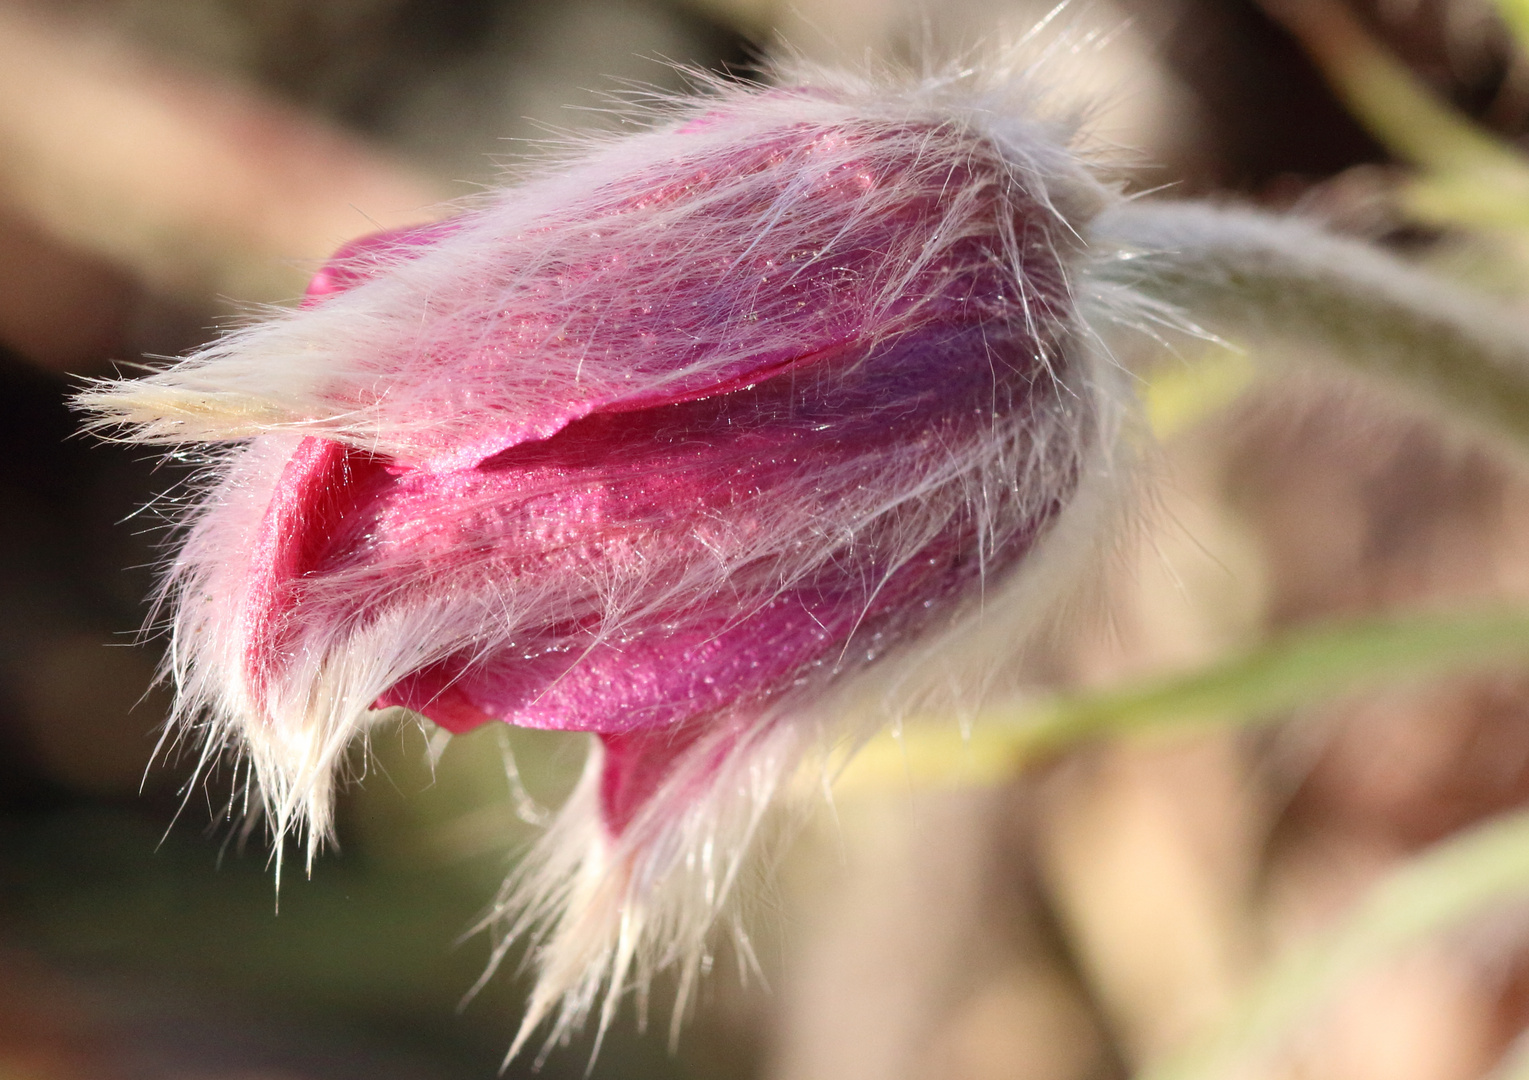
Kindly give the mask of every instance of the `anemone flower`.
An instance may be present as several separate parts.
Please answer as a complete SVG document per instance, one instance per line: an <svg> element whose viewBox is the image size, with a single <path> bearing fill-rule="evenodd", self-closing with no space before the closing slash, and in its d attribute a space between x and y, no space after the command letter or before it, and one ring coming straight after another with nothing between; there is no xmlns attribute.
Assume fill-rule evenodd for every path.
<svg viewBox="0 0 1529 1080"><path fill-rule="evenodd" d="M1098 565L1121 484L1120 431L1130 395L1105 340L1213 319L1331 338L1334 321L1375 330L1349 333L1353 357L1397 356L1414 381L1446 383L1441 355L1520 353L1519 336L1377 254L1298 225L1228 210L1126 202L1078 150L1076 123L1047 113L1024 75L998 66L903 81L795 69L770 88L721 83L659 109L643 131L593 142L429 228L371 238L345 251L316 278L305 306L247 326L152 376L93 387L82 402L135 441L220 447L167 578L178 723L198 733L206 763L230 749L244 757L274 831L307 830L309 858L330 832L333 789L347 746L387 708L401 706L454 733L488 722L594 733L583 783L499 902L503 942L532 936L539 979L516 1047L546 1018L555 1041L670 966L690 984L762 815L807 747L821 744L856 693L897 707L952 636L1016 649L1080 569Z"/></svg>

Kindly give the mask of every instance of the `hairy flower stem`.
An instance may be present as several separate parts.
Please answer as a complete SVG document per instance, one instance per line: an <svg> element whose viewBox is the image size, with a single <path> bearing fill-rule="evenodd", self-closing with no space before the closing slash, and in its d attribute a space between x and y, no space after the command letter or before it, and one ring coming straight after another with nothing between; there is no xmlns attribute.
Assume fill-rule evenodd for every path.
<svg viewBox="0 0 1529 1080"><path fill-rule="evenodd" d="M1241 344L1270 343L1294 347L1313 362L1338 363L1370 380L1401 389L1426 408L1443 411L1480 433L1507 440L1519 455L1529 455L1529 322L1366 245L1332 236L1298 220L1249 211L1192 204L1135 202L1110 210L1094 221L1089 240L1100 250L1121 252L1098 271L1099 280L1124 286L1181 314L1197 328Z"/></svg>

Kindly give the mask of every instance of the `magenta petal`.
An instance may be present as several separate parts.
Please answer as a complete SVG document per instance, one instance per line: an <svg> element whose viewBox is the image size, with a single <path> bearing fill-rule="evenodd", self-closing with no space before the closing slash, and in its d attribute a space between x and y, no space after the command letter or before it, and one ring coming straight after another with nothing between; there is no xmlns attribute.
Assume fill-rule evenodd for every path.
<svg viewBox="0 0 1529 1080"><path fill-rule="evenodd" d="M613 837L621 835L637 815L670 777L677 763L682 761L704 732L699 726L691 725L673 731L645 732L601 735L604 757L600 783L600 807L603 822ZM703 790L726 756L731 740L723 739L713 743L713 751L701 769L692 772L685 778L699 790Z"/></svg>
<svg viewBox="0 0 1529 1080"><path fill-rule="evenodd" d="M454 219L429 224L381 231L363 236L342 246L310 280L305 291L304 306L311 306L335 294L346 291L385 272L390 264L430 246L459 228Z"/></svg>
<svg viewBox="0 0 1529 1080"><path fill-rule="evenodd" d="M442 224L356 242L315 280L314 296L361 284L419 255L419 265L405 278L428 303L416 319L402 320L404 337L384 376L374 378L371 357L356 357L353 370L323 391L340 416L372 411L391 455L408 464L442 472L469 467L512 447L549 437L583 417L638 410L728 393L845 352L863 352L892 335L1008 317L1019 310L1034 327L1053 323L1066 288L1054 264L1053 239L1003 215L1037 213L1036 206L1007 206L988 182L971 183L989 162L923 163L924 146L943 133L914 124L897 133L893 158L865 129L786 125L720 149L710 146L735 119L723 111L688 125L676 159L616 177L575 172L567 178L569 205L546 217L506 221L478 210ZM910 241L938 233L944 246L938 258L926 258ZM1013 243L1024 278L1016 280L998 245ZM382 303L387 310L418 302L392 288ZM945 197L967 185L960 210Z"/></svg>
<svg viewBox="0 0 1529 1080"><path fill-rule="evenodd" d="M421 715L453 734L463 734L495 719L494 715L486 712L473 703L459 684L461 672L452 665L433 665L414 674L396 684L375 701L373 708L402 707Z"/></svg>
<svg viewBox="0 0 1529 1080"><path fill-rule="evenodd" d="M299 602L297 584L322 564L332 538L363 505L368 492L383 475L383 466L372 457L327 439L303 438L281 472L256 536L242 609L245 678L257 696L263 693L270 676L285 667L291 634L290 619Z"/></svg>
<svg viewBox="0 0 1529 1080"><path fill-rule="evenodd" d="M478 440L433 448L418 464L432 472L447 472L477 465L518 446L551 438L575 422L597 416L639 412L662 406L698 401L735 392L843 352L847 345L831 342L806 352L776 352L753 356L736 364L712 367L694 375L669 379L659 388L628 394L555 402L495 427Z"/></svg>
<svg viewBox="0 0 1529 1080"><path fill-rule="evenodd" d="M549 402L490 428L475 440L428 447L420 463L437 472L470 466L516 445L550 437L577 420L600 413L624 413L725 394L773 377L793 367L822 360L846 348L853 334L852 321L835 330L833 323L843 321L842 316L827 322L815 341L795 349L764 350L726 365L702 366L691 375L678 374L664 381L660 388L594 397L570 396L567 400ZM310 306L358 286L386 272L396 261L416 256L467 226L461 218L424 225L373 233L344 245L308 283L303 306ZM673 360L678 369L698 358L679 356Z"/></svg>
<svg viewBox="0 0 1529 1080"><path fill-rule="evenodd" d="M905 336L864 357L823 358L810 382L787 373L719 396L578 420L552 438L514 448L472 467L446 471L401 468L323 440L305 439L287 465L268 511L267 531L282 541L256 560L266 567L260 588L252 591L251 670L277 666L292 645L284 635L305 602L320 617L320 585L347 576L387 582L390 604L424 603L444 583L503 591L506 605L525 595L544 596L542 618L493 648L478 637L458 653L408 676L375 699L375 706L403 705L457 732L495 718L522 726L588 731L620 739L653 736L679 754L680 732L723 725L870 659L948 610L980 574L999 571L1021 556L1056 508L1043 505L1000 549L978 558L974 520L958 514L899 556L895 531L884 541L869 530L853 549L786 587L766 563L762 575L742 564L727 594L621 617L577 597L604 581L650 578L654 590L688 566L773 541L769 533L779 491L798 491L803 477L832 476L838 486L805 489L828 521L875 487L889 457L920 437L936 448L952 443L991 400L992 363L979 331ZM623 792L659 785L668 765L657 763L638 781L610 781ZM631 812L623 808L606 823L616 830ZM371 613L358 608L344 618L365 621Z"/></svg>

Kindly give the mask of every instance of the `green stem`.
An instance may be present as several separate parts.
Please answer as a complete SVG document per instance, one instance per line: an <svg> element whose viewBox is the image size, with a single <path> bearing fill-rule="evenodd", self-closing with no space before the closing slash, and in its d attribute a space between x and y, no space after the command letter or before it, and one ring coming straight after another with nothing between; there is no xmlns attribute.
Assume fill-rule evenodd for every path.
<svg viewBox="0 0 1529 1080"><path fill-rule="evenodd" d="M1522 453L1529 450L1529 324L1504 310L1364 244L1336 237L1295 218L1185 203L1137 201L1102 214L1090 227L1095 248L1112 254L1089 271L1096 286L1106 293L1124 288L1154 304L1166 306L1196 328L1244 345L1295 346L1303 358L1335 364L1387 386L1407 391L1420 407L1451 414L1478 432L1504 437Z"/></svg>
<svg viewBox="0 0 1529 1080"><path fill-rule="evenodd" d="M1123 688L1073 693L1048 699L987 709L974 719L966 736L949 723L909 723L896 741L890 735L872 741L844 768L840 787L999 782L1026 760L1088 737L1145 733L1210 724L1245 724L1275 720L1290 709L1323 701L1345 692L1425 679L1454 671L1529 660L1529 612L1489 611L1461 614L1425 614L1361 620L1294 631L1242 654L1186 674L1161 678Z"/></svg>
<svg viewBox="0 0 1529 1080"><path fill-rule="evenodd" d="M1416 615L1404 618L1371 618L1335 625L1312 627L1274 639L1253 650L1192 673L1131 688L1058 698L1027 726L1027 740L1032 746L1057 745L1090 735L1265 717L1358 689L1430 677L1456 669L1529 659L1529 612L1491 612L1462 615ZM985 715L977 722L1000 721L999 715Z"/></svg>

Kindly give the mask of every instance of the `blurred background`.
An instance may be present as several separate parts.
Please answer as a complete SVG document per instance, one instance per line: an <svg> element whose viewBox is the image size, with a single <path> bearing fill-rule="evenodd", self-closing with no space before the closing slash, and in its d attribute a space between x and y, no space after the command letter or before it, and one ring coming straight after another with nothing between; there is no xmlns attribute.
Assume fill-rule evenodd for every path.
<svg viewBox="0 0 1529 1080"><path fill-rule="evenodd" d="M558 133L619 124L608 95L630 85L682 88L677 63L748 77L781 41L813 59L911 58L1023 33L1051 12L1044 0L187 0L0 0L0 836L0 1079L491 1077L500 1066L526 988L509 969L464 1006L489 947L467 931L581 765L577 739L486 730L453 740L432 768L418 727L379 732L340 811L341 848L275 896L264 837L241 838L226 816L227 777L186 790L193 758L160 732L167 700L152 684L160 641L139 636L183 465L81 437L65 398L82 380L187 350L262 304L290 302L325 255L352 236L431 218ZM741 977L723 949L676 1052L623 1014L593 1068L594 1077L1103 1080L1138 1073L1215 1024L1271 956L1334 923L1369 886L1431 843L1529 799L1529 672L1510 667L1421 680L1284 714L1257 728L1089 742L976 783L915 785L863 776L801 828L747 913L766 981ZM1459 195L1471 164L1449 156L1451 123L1513 156L1529 132L1529 56L1489 0L1078 0L1037 37L1057 96L1091 102L1091 136L1124 185L1308 213L1516 304L1529 303L1529 199ZM1416 415L1317 373L1264 379L1214 362L1161 430L1148 523L1112 580L1108 618L1028 660L1037 686L1097 687L1194 667L1278 632L1330 619L1474 603L1529 602L1529 487L1521 473ZM1529 1018L1529 918L1503 918L1412 950L1355 980L1285 1046L1239 1065L1247 1073L1374 1080L1465 1080L1496 1068ZM588 1041L552 1053L541 1076L584 1076ZM1360 62L1378 56L1399 83L1365 83Z"/></svg>

